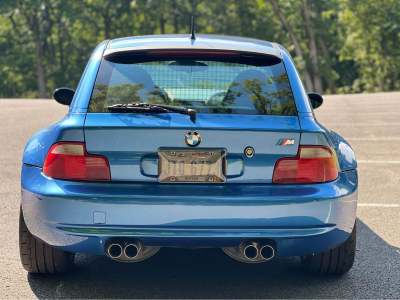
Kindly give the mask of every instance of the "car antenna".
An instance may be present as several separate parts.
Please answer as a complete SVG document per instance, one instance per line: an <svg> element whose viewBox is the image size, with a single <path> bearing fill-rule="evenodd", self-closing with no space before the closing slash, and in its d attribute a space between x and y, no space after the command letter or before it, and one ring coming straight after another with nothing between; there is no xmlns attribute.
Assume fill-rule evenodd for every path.
<svg viewBox="0 0 400 300"><path fill-rule="evenodd" d="M190 38L191 40L195 40L196 38L194 32L194 16L192 16L191 23L191 33Z"/></svg>

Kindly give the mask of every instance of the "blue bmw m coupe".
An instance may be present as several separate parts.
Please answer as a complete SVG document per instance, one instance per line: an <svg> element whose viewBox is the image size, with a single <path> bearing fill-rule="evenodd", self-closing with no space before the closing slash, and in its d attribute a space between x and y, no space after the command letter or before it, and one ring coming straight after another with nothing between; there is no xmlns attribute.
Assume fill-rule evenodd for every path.
<svg viewBox="0 0 400 300"><path fill-rule="evenodd" d="M156 254L160 247L199 247L220 248L229 256L243 263L264 263L276 257L299 256L305 269L312 272L343 274L351 269L355 256L356 230L355 226L358 192L357 164L353 150L342 137L317 122L313 111L324 102L320 95L306 92L290 54L279 44L245 38L204 35L162 35L123 38L104 41L93 52L76 91L61 87L54 92L55 101L70 107L67 115L61 120L36 133L27 144L24 152L21 178L22 192L20 219L20 256L24 268L30 273L60 273L72 269L75 253L100 254L121 262L139 262Z"/></svg>

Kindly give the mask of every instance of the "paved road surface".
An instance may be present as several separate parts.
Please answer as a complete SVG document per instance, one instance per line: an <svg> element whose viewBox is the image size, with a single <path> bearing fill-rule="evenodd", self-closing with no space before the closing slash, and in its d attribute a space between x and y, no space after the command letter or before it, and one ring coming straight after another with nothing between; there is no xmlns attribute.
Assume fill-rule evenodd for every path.
<svg viewBox="0 0 400 300"><path fill-rule="evenodd" d="M400 298L400 93L380 94L339 96L326 96L324 105L315 112L319 121L348 139L354 147L359 163L360 190L359 194L357 256L355 264L351 272L341 277L304 275L300 270L298 258L276 259L268 263L253 265L236 262L218 249L184 250L180 249L163 249L151 259L135 264L117 263L105 257L89 255L77 255L75 270L68 274L52 276L28 275L20 265L18 250L18 214L20 194L20 175L21 159L25 143L38 129L60 119L68 109L51 100L0 100L0 236L2 240L0 247L0 299L11 298L246 298Z"/></svg>

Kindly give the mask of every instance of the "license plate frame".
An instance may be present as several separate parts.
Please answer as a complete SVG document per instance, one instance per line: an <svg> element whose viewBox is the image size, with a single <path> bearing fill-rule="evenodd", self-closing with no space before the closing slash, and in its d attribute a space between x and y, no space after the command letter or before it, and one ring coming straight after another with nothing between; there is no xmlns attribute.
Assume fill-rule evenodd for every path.
<svg viewBox="0 0 400 300"><path fill-rule="evenodd" d="M158 160L157 164L158 170L157 178L160 183L197 183L218 184L226 182L227 172L227 154L225 149L158 149ZM194 165L193 161L197 161Z"/></svg>

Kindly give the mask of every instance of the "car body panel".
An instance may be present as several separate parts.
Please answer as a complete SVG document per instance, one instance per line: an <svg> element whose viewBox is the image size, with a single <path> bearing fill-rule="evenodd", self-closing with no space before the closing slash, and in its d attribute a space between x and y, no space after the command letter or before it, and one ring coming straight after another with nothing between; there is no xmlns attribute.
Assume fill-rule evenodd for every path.
<svg viewBox="0 0 400 300"><path fill-rule="evenodd" d="M279 158L296 156L300 138L300 129L297 117L287 116L241 116L217 114L199 114L195 122L190 121L189 116L176 114L164 114L150 115L122 113L118 114L100 113L89 113L86 118L85 127L85 134L86 148L89 153L103 155L108 158L111 170L111 180L116 181L128 181L133 180L157 182L156 174L143 172L143 156L150 155L157 155L159 148L188 149L183 140L185 135L189 130L195 130L202 135L202 144L195 149L226 149L229 154L241 158L245 166L244 174L230 173L231 177L228 181L236 182L267 183L272 181L273 168ZM282 146L276 145L280 139L289 139L294 140L294 144L289 146ZM245 148L251 146L256 152L252 158L247 158L244 153ZM232 160L228 156L228 172L231 172Z"/></svg>
<svg viewBox="0 0 400 300"><path fill-rule="evenodd" d="M333 131L328 130L313 117L299 117L300 124L301 128L301 138L300 145L319 145L328 146L333 152L337 159L339 171L345 171L352 170L357 168L357 163L356 159L355 154L349 143L342 137Z"/></svg>
<svg viewBox="0 0 400 300"><path fill-rule="evenodd" d="M327 129L316 120L315 116L303 84L299 73L290 55L284 47L278 44L277 45L281 51L281 52L292 90L295 100L298 113L301 130L301 145L316 145L327 146L332 149L333 149L338 161L339 171L345 171L352 170L357 168L357 164L354 152L348 142L342 137L336 133Z"/></svg>
<svg viewBox="0 0 400 300"><path fill-rule="evenodd" d="M133 37L116 39L111 42L103 54L106 55L117 52L126 51L160 50L171 49L211 50L220 50L241 51L257 53L275 56L281 58L280 53L274 47L272 43L254 39L235 37L225 37L210 35L206 35L198 34L195 40L191 40L185 35L162 35Z"/></svg>
<svg viewBox="0 0 400 300"><path fill-rule="evenodd" d="M84 142L83 126L85 120L86 114L82 113L68 113L63 119L43 129L34 135L28 142L25 148L22 160L23 164L27 164L42 167L43 165L48 151L53 144L60 141L79 142Z"/></svg>
<svg viewBox="0 0 400 300"><path fill-rule="evenodd" d="M103 55L105 48L108 43L108 39L99 44L94 51L91 56L82 76L76 91L72 102L70 108L70 112L82 113L86 113L89 102L92 94L93 88L99 68Z"/></svg>
<svg viewBox="0 0 400 300"><path fill-rule="evenodd" d="M92 92L94 84L104 51L108 41L104 41L98 45L91 56L82 76L76 91L68 113L63 119L41 130L32 137L27 144L23 156L22 163L42 167L48 151L53 144L60 141L80 142L84 142L83 126L86 115L87 109Z"/></svg>
<svg viewBox="0 0 400 300"><path fill-rule="evenodd" d="M333 149L334 149L337 157L340 168L340 171L345 171L352 170L357 168L357 163L355 154L350 144L342 137L335 132L330 130L328 130L328 135L330 135Z"/></svg>
<svg viewBox="0 0 400 300"><path fill-rule="evenodd" d="M226 247L236 245L245 238L272 238L278 242L277 256L313 254L312 247L305 241L315 238L321 243L313 248L324 251L340 243L349 236L354 225L357 203L358 184L357 171L342 172L337 180L328 183L318 184L290 185L258 184L189 185L130 183L109 183L71 182L47 178L41 172L40 168L24 165L22 172L22 203L26 223L32 234L47 243L68 251L89 253L104 254L104 241L111 236L127 236L141 239L146 245L191 247L200 246ZM104 213L104 224L95 224L94 217L98 213ZM291 243L301 245L305 248L293 248Z"/></svg>
<svg viewBox="0 0 400 300"><path fill-rule="evenodd" d="M280 49L283 60L289 80L296 105L297 111L299 115L304 114L308 115L313 112L311 105L308 99L308 97L300 76L299 72L296 67L293 60L287 50L280 45L276 44Z"/></svg>
<svg viewBox="0 0 400 300"><path fill-rule="evenodd" d="M349 144L336 133L327 129L317 121L299 74L289 53L281 45L251 39L201 35L194 41L185 35L161 36L134 37L102 42L94 51L83 74L69 111L64 119L43 129L31 138L25 149L21 177L21 205L28 228L38 239L57 248L73 252L105 254L104 244L108 238L121 236L138 238L147 246L199 247L234 247L244 240L262 238L273 239L277 245L277 257L307 255L328 250L344 242L353 230L356 216L358 192L357 164L354 153ZM194 123L185 115L168 113L156 115L100 113L87 113L87 109L102 57L114 51L130 51L142 49L175 49L199 48L212 50L235 49L279 57L284 63L299 115L294 117L279 116L198 114ZM188 149L184 143L184 134L190 130L197 130L204 136L200 149L215 148L227 150L228 169L227 180L224 184L161 184L157 182L157 153L160 148ZM111 165L112 182L83 182L52 179L44 175L41 169L50 146L59 141L85 142L88 153L106 155ZM334 155L340 172L338 178L332 182L309 184L271 184L274 165L278 158L296 156L299 145L315 145L329 147ZM294 146L281 147L276 145L279 139L295 139ZM255 147L255 157L249 158L244 155L245 146Z"/></svg>

